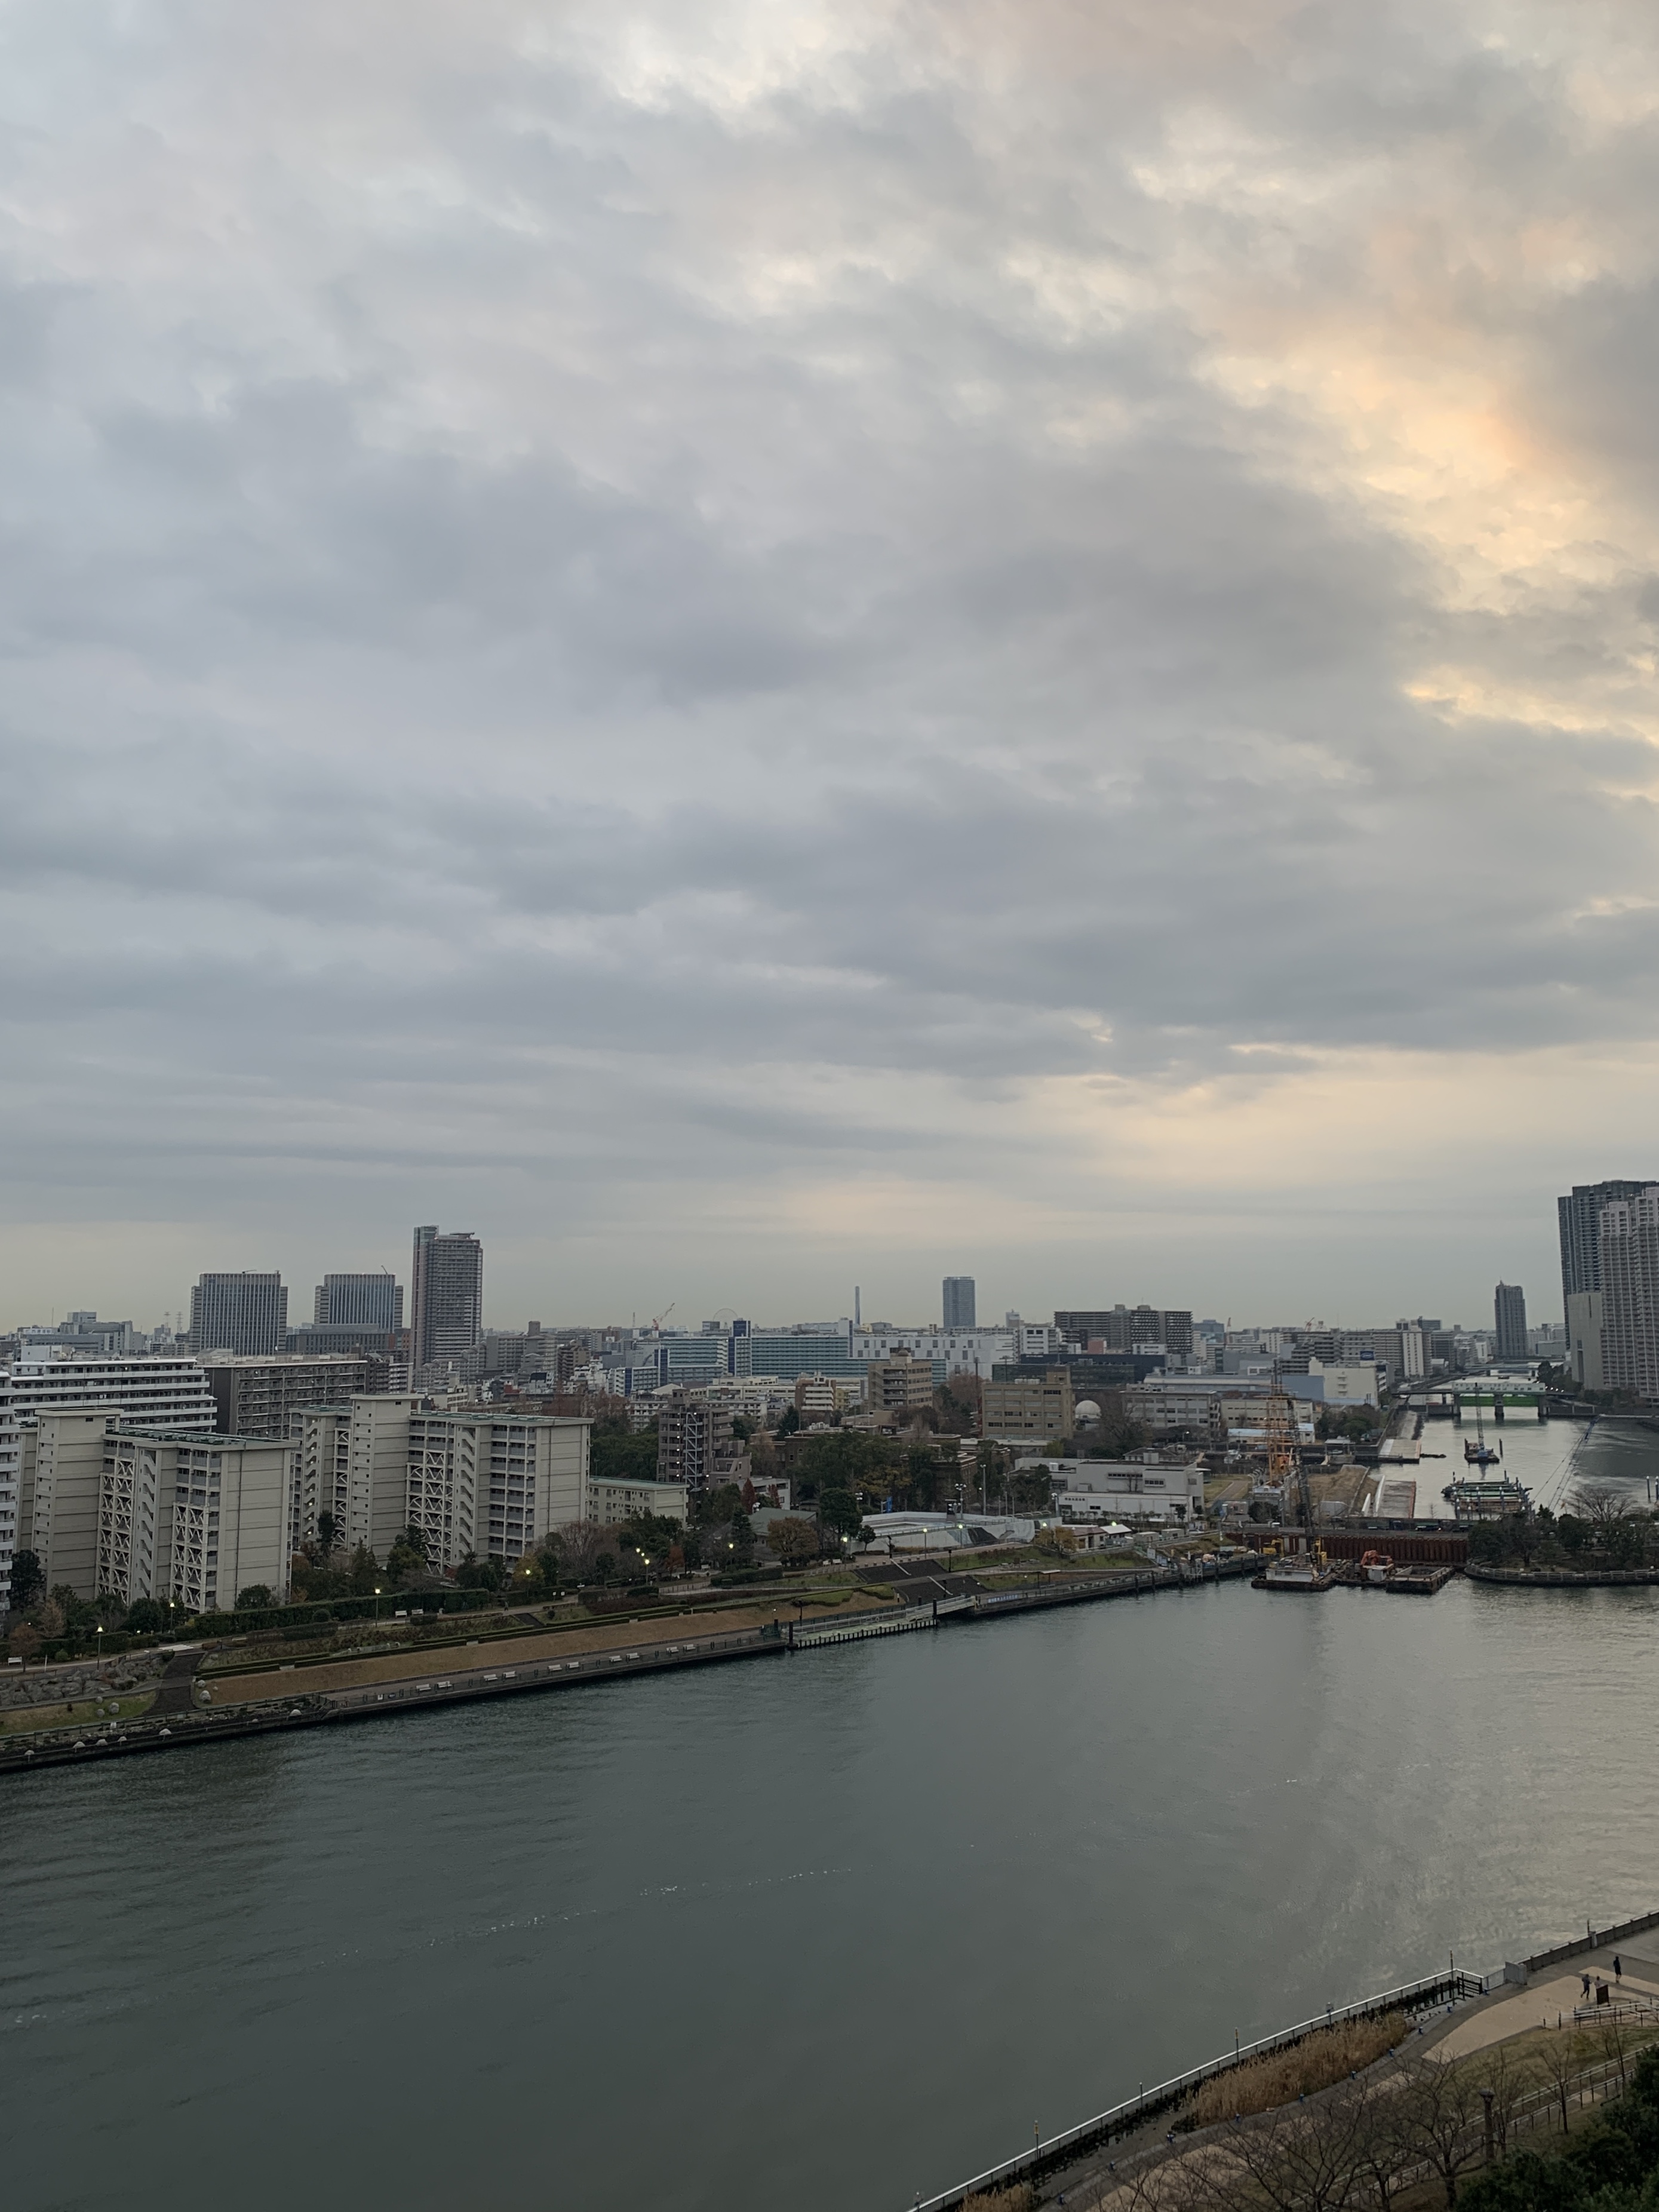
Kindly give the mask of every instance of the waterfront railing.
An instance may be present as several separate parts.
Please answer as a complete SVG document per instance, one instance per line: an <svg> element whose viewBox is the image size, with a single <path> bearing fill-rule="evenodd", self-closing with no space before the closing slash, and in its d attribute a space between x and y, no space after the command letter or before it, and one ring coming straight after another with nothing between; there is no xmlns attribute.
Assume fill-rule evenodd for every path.
<svg viewBox="0 0 1659 2212"><path fill-rule="evenodd" d="M1088 2120L1049 2137L954 2187L917 2203L914 2212L947 2212L972 2195L986 2193L1053 2170L1098 2145L1126 2134L1181 2104L1200 2085L1265 2054L1284 2050L1329 2027L1399 2010L1409 2019L1486 1994L1487 1982L1484 1977L1453 1970L1327 2011L1296 2026L1245 2044L1125 2100Z"/></svg>

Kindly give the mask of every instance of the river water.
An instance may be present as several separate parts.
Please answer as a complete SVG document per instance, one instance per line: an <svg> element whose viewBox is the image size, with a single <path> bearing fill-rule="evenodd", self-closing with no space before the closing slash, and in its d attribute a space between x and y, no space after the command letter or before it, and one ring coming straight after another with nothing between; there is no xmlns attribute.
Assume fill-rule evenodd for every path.
<svg viewBox="0 0 1659 2212"><path fill-rule="evenodd" d="M1342 1589L1315 1601L1214 1587L739 1665L11 1782L0 1797L0 2120L10 2212L154 2207L206 2187L248 2212L381 2204L454 2212L483 2198L686 2212L890 2212L1232 2042L1445 1964L1486 1969L1597 1921L1659 1906L1659 1769L1648 1754L1659 1680L1659 1591L1515 1592L1457 1582L1429 1601ZM1594 1449L1639 1494L1655 1455L1629 1437Z"/></svg>

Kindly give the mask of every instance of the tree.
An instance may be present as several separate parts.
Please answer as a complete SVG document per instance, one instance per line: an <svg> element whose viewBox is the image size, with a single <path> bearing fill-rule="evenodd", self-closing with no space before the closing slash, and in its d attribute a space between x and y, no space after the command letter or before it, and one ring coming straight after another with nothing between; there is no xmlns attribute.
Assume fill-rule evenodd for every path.
<svg viewBox="0 0 1659 2212"><path fill-rule="evenodd" d="M1448 2207L1455 2205L1460 2176L1484 2152L1483 2108L1472 2070L1462 2065L1439 2063L1429 2057L1404 2069L1399 2109L1402 2146L1428 2165L1443 2185Z"/></svg>
<svg viewBox="0 0 1659 2212"><path fill-rule="evenodd" d="M726 1540L727 1561L737 1565L746 1565L751 1561L755 1546L754 1532L749 1516L739 1508L729 1522Z"/></svg>
<svg viewBox="0 0 1659 2212"><path fill-rule="evenodd" d="M634 1431L626 1417L611 1417L596 1423L590 1441L590 1463L593 1477L623 1479L637 1482L655 1480L659 1464L659 1429L654 1423L644 1430Z"/></svg>
<svg viewBox="0 0 1659 2212"><path fill-rule="evenodd" d="M734 1483L725 1483L705 1490L696 1498L694 1513L699 1524L711 1529L725 1526L744 1508L741 1487Z"/></svg>
<svg viewBox="0 0 1659 2212"><path fill-rule="evenodd" d="M380 1578L378 1564L374 1554L366 1543L360 1542L352 1554L349 1569L349 1579L352 1594L358 1595L373 1595Z"/></svg>
<svg viewBox="0 0 1659 2212"><path fill-rule="evenodd" d="M1334 2095L1283 2107L1252 2118L1234 2120L1221 2136L1216 2157L1186 2160L1193 2189L1200 2203L1227 2212L1252 2203L1269 2212L1341 2212L1353 2193L1365 2160L1363 2131L1369 2100L1365 2088L1345 2088Z"/></svg>
<svg viewBox="0 0 1659 2212"><path fill-rule="evenodd" d="M597 1561L601 1553L607 1550L612 1540L611 1529L591 1521L571 1523L557 1531L554 1539L561 1567L573 1583L579 1585L595 1579Z"/></svg>
<svg viewBox="0 0 1659 2212"><path fill-rule="evenodd" d="M832 1488L821 1492L817 1502L818 1519L822 1526L837 1537L850 1536L857 1532L861 1524L862 1515L856 1498L849 1489Z"/></svg>
<svg viewBox="0 0 1659 2212"><path fill-rule="evenodd" d="M40 1648L42 1638L40 1630L30 1623L23 1622L11 1628L8 1638L9 1655L21 1661L25 1668Z"/></svg>
<svg viewBox="0 0 1659 2212"><path fill-rule="evenodd" d="M792 1403L785 1411L775 1427L775 1435L781 1437L795 1434L799 1431L802 1425L799 1409Z"/></svg>
<svg viewBox="0 0 1659 2212"><path fill-rule="evenodd" d="M128 1610L124 1625L128 1632L134 1634L161 1633L168 1626L166 1609L158 1601L146 1598L137 1601Z"/></svg>
<svg viewBox="0 0 1659 2212"><path fill-rule="evenodd" d="M745 1443L750 1440L756 1433L756 1424L746 1416L738 1414L732 1417L731 1430L733 1438Z"/></svg>
<svg viewBox="0 0 1659 2212"><path fill-rule="evenodd" d="M340 1538L339 1525L332 1511L324 1510L318 1516L316 1544L319 1563L326 1567Z"/></svg>
<svg viewBox="0 0 1659 2212"><path fill-rule="evenodd" d="M767 1530L765 1541L776 1557L787 1566L802 1565L817 1557L821 1547L818 1533L811 1522L805 1518L793 1516L773 1521Z"/></svg>
<svg viewBox="0 0 1659 2212"><path fill-rule="evenodd" d="M470 1548L456 1570L456 1583L462 1588L500 1590L506 1578L503 1564L491 1557L480 1558Z"/></svg>
<svg viewBox="0 0 1659 2212"><path fill-rule="evenodd" d="M26 1612L46 1595L45 1572L39 1554L31 1548L16 1551L13 1557L10 1603L13 1611Z"/></svg>
<svg viewBox="0 0 1659 2212"><path fill-rule="evenodd" d="M270 1586L261 1583L245 1586L237 1595L236 1606L239 1610L257 1610L269 1607L273 1603L273 1595Z"/></svg>

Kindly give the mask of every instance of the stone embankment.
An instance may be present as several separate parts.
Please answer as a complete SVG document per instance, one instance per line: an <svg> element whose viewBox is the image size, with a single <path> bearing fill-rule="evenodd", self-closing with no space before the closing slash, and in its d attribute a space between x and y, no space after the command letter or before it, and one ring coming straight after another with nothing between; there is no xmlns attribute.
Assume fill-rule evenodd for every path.
<svg viewBox="0 0 1659 2212"><path fill-rule="evenodd" d="M125 1654L100 1663L94 1661L71 1662L35 1668L8 1667L0 1669L0 1708L9 1709L72 1704L115 1694L129 1694L156 1681L166 1670L172 1655L163 1650Z"/></svg>

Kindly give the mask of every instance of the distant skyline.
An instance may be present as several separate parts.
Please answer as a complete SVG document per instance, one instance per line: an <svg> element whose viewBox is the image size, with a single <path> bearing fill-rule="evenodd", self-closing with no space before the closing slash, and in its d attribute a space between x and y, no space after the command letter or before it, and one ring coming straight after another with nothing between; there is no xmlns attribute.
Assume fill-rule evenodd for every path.
<svg viewBox="0 0 1659 2212"><path fill-rule="evenodd" d="M1489 1317L1500 1277L1556 1315L1555 1195L1643 1168L1659 1114L1658 430L1650 396L1659 155L1659 15L1506 0L1311 10L1271 0L811 4L296 0L281 9L86 9L19 0L0 13L7 684L0 762L0 1314L181 1311L202 1269L277 1268L306 1297L324 1272L407 1266L412 1224L461 1221L484 1240L489 1321L750 1311L930 1316L943 1273L973 1273L983 1314L1122 1297L1262 1318Z"/></svg>

